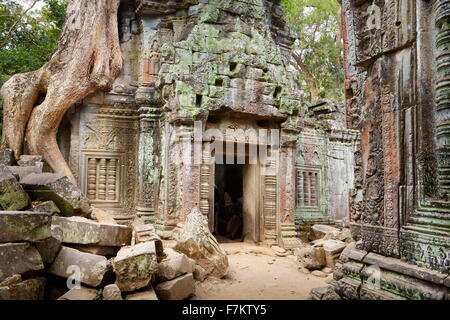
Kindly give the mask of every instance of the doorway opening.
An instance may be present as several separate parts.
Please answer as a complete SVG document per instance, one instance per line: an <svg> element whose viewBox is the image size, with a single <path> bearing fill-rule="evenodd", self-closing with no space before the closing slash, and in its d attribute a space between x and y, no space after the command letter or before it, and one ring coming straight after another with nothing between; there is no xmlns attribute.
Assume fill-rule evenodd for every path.
<svg viewBox="0 0 450 320"><path fill-rule="evenodd" d="M244 169L244 165L240 164L215 164L214 204L215 224L214 228L215 235L228 240L239 241L243 241L244 219L243 207L244 201L244 191L243 187Z"/></svg>

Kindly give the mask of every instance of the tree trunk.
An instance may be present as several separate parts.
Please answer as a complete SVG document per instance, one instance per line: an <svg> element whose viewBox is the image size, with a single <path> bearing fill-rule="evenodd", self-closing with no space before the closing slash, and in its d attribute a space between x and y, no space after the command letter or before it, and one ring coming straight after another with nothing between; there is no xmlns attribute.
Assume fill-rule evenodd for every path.
<svg viewBox="0 0 450 320"><path fill-rule="evenodd" d="M304 76L307 84L310 90L312 103L313 102L315 102L319 100L318 90L317 88L317 84L314 78L306 66L303 62L300 56L294 53L293 54L294 60L296 61L297 65L297 67Z"/></svg>
<svg viewBox="0 0 450 320"><path fill-rule="evenodd" d="M57 145L56 136L61 120L68 109L74 104L94 92L100 90L110 90L114 81L118 76L122 67L122 60L120 48L117 20L117 16L120 0L69 0L66 18L57 46L49 61L39 70L24 74L15 75L2 87L1 92L4 104L4 124L2 144L2 148L12 148L17 158L22 154L23 143L25 139L30 154L41 155L55 172L68 176L71 181L76 181L61 153Z"/></svg>

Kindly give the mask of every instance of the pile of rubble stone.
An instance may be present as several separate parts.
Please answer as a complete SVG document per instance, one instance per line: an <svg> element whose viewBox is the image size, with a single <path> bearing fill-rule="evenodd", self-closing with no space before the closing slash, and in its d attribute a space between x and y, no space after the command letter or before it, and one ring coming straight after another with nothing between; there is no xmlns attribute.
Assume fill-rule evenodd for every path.
<svg viewBox="0 0 450 320"><path fill-rule="evenodd" d="M43 171L44 165L40 156L22 156L16 166L12 154L6 151L1 155L0 164L0 226L0 300L40 300L44 299L79 300L176 300L188 298L195 293L194 279L202 281L210 274L225 274L229 261L209 249L208 256L214 256L222 263L207 270L203 263L205 256L201 254L202 236L206 239L209 235L188 235L198 227L190 225L184 231L186 243L180 241L176 244L181 248L189 247L192 259L185 254L169 248L165 249L153 225L146 225L137 218L131 226L118 225L110 215L100 209L91 207L88 199L65 176Z"/></svg>
<svg viewBox="0 0 450 320"><path fill-rule="evenodd" d="M299 270L307 274L311 273L314 276L326 278L329 284L333 279L333 272L337 262L345 248L352 243L354 243L350 230L345 228L341 229L331 226L318 224L312 226L311 231L308 237L310 242L299 248L295 249L295 254L297 258L299 266Z"/></svg>

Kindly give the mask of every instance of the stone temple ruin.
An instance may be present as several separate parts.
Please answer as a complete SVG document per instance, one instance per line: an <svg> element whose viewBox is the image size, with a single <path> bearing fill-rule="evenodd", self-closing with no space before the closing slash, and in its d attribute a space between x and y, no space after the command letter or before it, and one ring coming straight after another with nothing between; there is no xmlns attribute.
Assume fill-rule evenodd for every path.
<svg viewBox="0 0 450 320"><path fill-rule="evenodd" d="M243 234L252 241L295 246L296 229L314 221L348 223L348 191L353 188L353 159L358 133L346 128L344 106L331 102L325 102L308 108L303 106L296 73L290 66L292 38L282 18L283 12L275 2L267 1L122 1L119 20L124 67L111 92L99 92L72 108L60 129L60 146L81 188L93 205L111 213L117 221L128 225L136 216L156 225L159 230L171 233L195 206L208 218L213 232L219 218L214 213L214 184L224 189L223 177L231 165L215 165L212 160L220 152L209 145L223 141L223 156L243 160L238 168L241 193L237 198L243 197ZM258 143L244 134L250 130L258 133L260 129L279 129L280 148L268 151L278 163L257 160L249 165L249 148L259 149ZM265 166L276 166L269 175ZM200 144L195 144L195 135L200 135ZM199 121L199 129L195 131L195 121ZM194 161L197 155L202 155L201 161ZM239 145L247 151L241 154ZM332 181L342 181L337 187ZM236 134L227 136L230 129ZM231 142L234 148L224 147Z"/></svg>
<svg viewBox="0 0 450 320"><path fill-rule="evenodd" d="M307 106L299 84L297 70L291 67L291 47L294 41L286 25L278 0L188 0L178 1L122 0L119 12L120 39L125 64L111 92L97 92L72 107L64 118L58 132L59 147L79 183L76 187L61 175L50 173L39 157L22 155L17 163L5 149L0 170L0 254L21 257L23 266L0 260L0 298L42 299L45 282L70 276L68 269L75 261L85 260L81 283L92 288L103 288L103 299L121 298L121 292L127 293L127 299L185 299L194 292L193 278L202 282L208 275L222 277L228 272L228 259L213 234L294 251L305 270L335 269L331 285L312 290L309 299L449 299L450 242L448 168L448 61L450 0L409 0L391 1L341 0L346 67L345 104L325 100ZM98 291L86 288L76 293L54 287L45 298L96 299ZM240 219L228 216L223 204L231 202ZM173 249L163 248L161 239L178 239Z"/></svg>

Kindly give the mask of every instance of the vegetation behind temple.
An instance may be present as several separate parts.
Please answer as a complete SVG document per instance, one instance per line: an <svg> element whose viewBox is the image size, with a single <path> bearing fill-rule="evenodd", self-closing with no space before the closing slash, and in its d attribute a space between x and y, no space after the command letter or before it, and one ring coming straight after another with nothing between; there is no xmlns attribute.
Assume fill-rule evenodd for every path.
<svg viewBox="0 0 450 320"><path fill-rule="evenodd" d="M17 0L0 0L0 87L14 74L32 71L40 68L54 49L65 17L66 7L66 0L42 0L44 3L42 9L35 9L33 6L30 11L26 11L31 7L32 1L24 1L24 4L19 4ZM1 100L0 101L0 107L2 107Z"/></svg>
<svg viewBox="0 0 450 320"><path fill-rule="evenodd" d="M295 35L297 39L294 49L294 57L296 61L296 66L301 72L302 79L306 85L304 89L308 91L313 101L321 98L325 98L339 101L343 101L343 84L344 78L341 35L340 20L340 6L337 0L282 0L282 4L286 11L286 19Z"/></svg>

